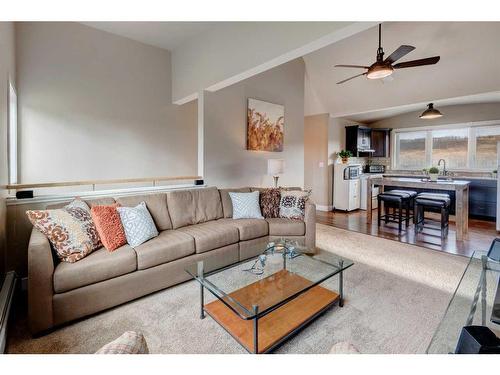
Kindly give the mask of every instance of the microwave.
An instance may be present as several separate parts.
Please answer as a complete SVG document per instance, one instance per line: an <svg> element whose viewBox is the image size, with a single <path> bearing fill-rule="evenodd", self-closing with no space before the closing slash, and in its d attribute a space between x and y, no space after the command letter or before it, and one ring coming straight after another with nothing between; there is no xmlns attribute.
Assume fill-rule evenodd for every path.
<svg viewBox="0 0 500 375"><path fill-rule="evenodd" d="M354 166L349 166L345 168L344 173L344 180L350 180L359 179L359 177L361 173L361 166L359 165L352 165Z"/></svg>

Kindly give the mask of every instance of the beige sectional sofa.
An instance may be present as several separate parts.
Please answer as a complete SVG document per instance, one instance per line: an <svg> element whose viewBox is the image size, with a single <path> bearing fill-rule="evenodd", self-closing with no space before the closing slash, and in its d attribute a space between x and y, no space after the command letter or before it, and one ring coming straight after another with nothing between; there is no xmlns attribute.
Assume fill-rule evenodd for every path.
<svg viewBox="0 0 500 375"><path fill-rule="evenodd" d="M134 206L141 202L145 202L160 232L158 236L133 249L127 244L111 253L102 247L76 263L59 262L54 256L48 239L37 230L33 228L28 249L28 304L30 329L35 335L60 324L86 316L185 281L191 278L185 271L186 266L201 260L205 261L205 269L210 271L257 255L254 243L267 236L294 238L303 241L310 250L315 250L315 206L311 201L306 205L305 221L294 221L286 219L232 219L232 204L228 192L232 191L249 192L254 188L220 189L212 187L188 190L177 190L168 192L88 200L89 206L118 202L123 206ZM64 206L66 202L46 208L58 208Z"/></svg>

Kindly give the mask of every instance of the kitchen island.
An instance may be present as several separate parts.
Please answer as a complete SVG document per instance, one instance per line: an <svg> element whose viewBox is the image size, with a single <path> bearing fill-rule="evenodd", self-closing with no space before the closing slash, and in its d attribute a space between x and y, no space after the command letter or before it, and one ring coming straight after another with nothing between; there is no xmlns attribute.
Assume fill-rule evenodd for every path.
<svg viewBox="0 0 500 375"><path fill-rule="evenodd" d="M385 186L391 186L405 188L427 189L432 190L454 191L456 195L455 206L456 236L457 240L461 241L468 238L469 195L469 181L455 180L442 180L434 181L424 180L420 178L396 177L382 177L379 175L368 178L367 187L367 223L372 223L372 190L375 185L380 186L380 192L383 192Z"/></svg>

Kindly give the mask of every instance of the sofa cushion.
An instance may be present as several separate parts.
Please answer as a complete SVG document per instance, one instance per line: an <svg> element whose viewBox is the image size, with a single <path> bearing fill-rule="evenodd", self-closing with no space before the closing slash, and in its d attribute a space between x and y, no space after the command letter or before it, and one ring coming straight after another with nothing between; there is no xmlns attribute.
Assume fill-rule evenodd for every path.
<svg viewBox="0 0 500 375"><path fill-rule="evenodd" d="M158 237L156 237L142 244L135 248L137 256L137 264L139 270L145 269L185 257L195 253L195 246L193 237L185 233L175 230L161 231Z"/></svg>
<svg viewBox="0 0 500 375"><path fill-rule="evenodd" d="M305 223L302 221L283 218L271 218L265 219L269 225L269 235L280 236L303 236L305 233Z"/></svg>
<svg viewBox="0 0 500 375"><path fill-rule="evenodd" d="M239 241L239 234L238 230L235 226L225 223L217 221L212 221L183 227L177 230L188 234L193 237L195 241L196 253L201 253L228 245L236 243Z"/></svg>
<svg viewBox="0 0 500 375"><path fill-rule="evenodd" d="M193 197L195 202L195 223L201 223L222 218L223 217L223 213L220 195L218 189L215 187L208 187L210 188L196 189L192 190Z"/></svg>
<svg viewBox="0 0 500 375"><path fill-rule="evenodd" d="M188 225L196 224L218 219L223 217L222 205L219 193L216 187L196 189L177 191L172 191L167 193L168 208L172 222L173 230Z"/></svg>
<svg viewBox="0 0 500 375"><path fill-rule="evenodd" d="M253 239L269 235L268 225L267 221L260 219L239 219L225 218L218 220L218 222L233 226L237 228L239 233L239 240L241 241Z"/></svg>
<svg viewBox="0 0 500 375"><path fill-rule="evenodd" d="M172 229L172 225L167 205L167 197L165 193L157 193L153 194L147 194L118 197L116 201L123 207L136 207L140 202L145 202L146 206L152 217L158 230L163 230Z"/></svg>
<svg viewBox="0 0 500 375"><path fill-rule="evenodd" d="M231 199L229 195L229 192L241 192L245 193L251 192L251 189L247 187L243 188L219 189L219 191L221 199L224 216L224 218L231 218L233 215L233 208Z"/></svg>
<svg viewBox="0 0 500 375"><path fill-rule="evenodd" d="M136 253L129 245L125 245L110 253L104 248L95 251L79 261L75 263L70 263L62 262L58 264L54 272L53 280L54 282L54 289L56 293L60 293L113 278L119 276L135 271L137 268Z"/></svg>
<svg viewBox="0 0 500 375"><path fill-rule="evenodd" d="M167 192L167 198L168 208L172 224L173 229L175 229L189 225L194 224L195 216L195 206L191 192L191 190L182 190L176 191Z"/></svg>

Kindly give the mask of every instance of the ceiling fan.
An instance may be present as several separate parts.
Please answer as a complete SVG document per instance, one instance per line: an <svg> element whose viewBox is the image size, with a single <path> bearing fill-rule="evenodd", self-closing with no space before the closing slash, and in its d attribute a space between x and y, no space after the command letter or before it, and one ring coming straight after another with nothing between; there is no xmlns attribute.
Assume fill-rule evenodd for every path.
<svg viewBox="0 0 500 375"><path fill-rule="evenodd" d="M384 53L381 44L381 24L379 24L379 45L377 52L376 62L369 66L357 65L336 65L333 67L357 68L366 70L365 72L343 80L336 84L341 84L358 77L365 76L369 79L379 79L390 76L394 71L396 69L408 68L413 67L436 64L440 60L440 56L436 56L422 59L408 61L395 64L394 63L415 49L415 47L407 45L402 45L384 60Z"/></svg>

